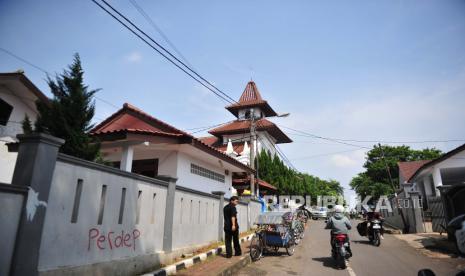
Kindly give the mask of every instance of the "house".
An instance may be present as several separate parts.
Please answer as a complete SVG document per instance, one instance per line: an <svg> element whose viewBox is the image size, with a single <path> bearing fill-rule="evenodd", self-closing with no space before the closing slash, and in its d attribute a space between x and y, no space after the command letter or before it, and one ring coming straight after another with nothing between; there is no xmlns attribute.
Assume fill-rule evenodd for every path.
<svg viewBox="0 0 465 276"><path fill-rule="evenodd" d="M278 116L277 114L268 103L261 95L254 81L247 82L247 84L238 102L225 107L230 112L237 118L233 121L208 131L212 136L200 138L203 142L213 147L234 157L241 162L248 164L250 163L250 146L252 142L251 136L252 130L256 133L256 142L254 146L255 156L263 150L272 156L276 155L276 144L291 143L292 141L282 130L266 118ZM234 186L239 191L243 191L246 187L250 187L250 177L237 176L233 182ZM273 193L277 190L274 186L262 180L256 180L257 187L269 193Z"/></svg>
<svg viewBox="0 0 465 276"><path fill-rule="evenodd" d="M400 188L397 192L397 199L399 204L391 203L395 211L384 214L388 223L400 228L408 227L410 232L435 232L444 231L445 227L450 220L456 216L465 213L465 175L465 144L433 160L424 160L398 163L399 171L399 180ZM407 226L405 226L401 219L401 210L403 214Z"/></svg>
<svg viewBox="0 0 465 276"><path fill-rule="evenodd" d="M22 133L22 122L27 114L32 123L36 120L38 112L36 106L36 101L49 102L48 98L21 72L15 72L11 73L0 73L0 183L11 183L13 173L16 161L17 152L9 152L6 143L17 142L16 135Z"/></svg>
<svg viewBox="0 0 465 276"><path fill-rule="evenodd" d="M92 135L101 141L101 149L104 159L123 170L151 177L159 175L167 175L178 178L177 185L194 190L210 193L214 191L223 191L228 198L231 194L232 178L233 173L248 174L254 172L249 166L240 162L234 158L208 145L191 135L155 118L130 104L125 103L122 108L99 124L91 131Z"/></svg>
<svg viewBox="0 0 465 276"><path fill-rule="evenodd" d="M442 202L445 203L445 207L446 222L458 215L465 213L465 181L465 144L446 153L437 159L427 162L417 169L413 175L409 178L407 182L412 183L415 190L420 193L425 200L426 205L423 209L431 209L429 205L431 200L440 196L443 198Z"/></svg>

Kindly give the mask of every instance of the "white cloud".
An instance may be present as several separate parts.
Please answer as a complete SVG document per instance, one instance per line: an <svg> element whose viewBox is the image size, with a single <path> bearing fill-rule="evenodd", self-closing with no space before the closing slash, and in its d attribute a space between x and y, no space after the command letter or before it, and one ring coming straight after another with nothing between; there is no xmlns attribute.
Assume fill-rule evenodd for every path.
<svg viewBox="0 0 465 276"><path fill-rule="evenodd" d="M434 83L419 83L415 85L410 85L402 83L388 87L364 87L361 92L344 101L328 100L327 104L315 105L307 110L300 110L292 112L292 116L275 123L321 136L342 139L374 140L381 139L391 141L465 139L465 129L461 127L465 112L463 106L465 102L465 74L461 73L447 80ZM353 152L325 155L327 153L349 150L354 147L334 143L330 141L300 136L290 136L298 142L282 146L286 154L298 169L302 170L326 179L331 178L336 179L344 186L346 195L353 196L349 184L352 178L364 170L363 166L365 159L365 149ZM464 142L455 143L432 143L410 144L412 148L436 147L444 151L448 151L458 146ZM347 142L354 144L370 147L376 143L365 143ZM300 157L319 155L323 156L310 159L303 159ZM282 130L289 132L286 128Z"/></svg>
<svg viewBox="0 0 465 276"><path fill-rule="evenodd" d="M346 155L338 154L336 154L331 157L331 162L337 167L352 167L358 165L358 162L352 158Z"/></svg>
<svg viewBox="0 0 465 276"><path fill-rule="evenodd" d="M125 57L125 60L130 63L137 63L141 61L142 60L142 56L139 52L135 51L131 53Z"/></svg>

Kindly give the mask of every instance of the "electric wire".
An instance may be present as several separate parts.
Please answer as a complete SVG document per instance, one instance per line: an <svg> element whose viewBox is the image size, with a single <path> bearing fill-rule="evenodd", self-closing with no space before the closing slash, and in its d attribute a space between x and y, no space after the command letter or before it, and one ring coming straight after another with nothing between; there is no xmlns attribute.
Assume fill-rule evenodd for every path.
<svg viewBox="0 0 465 276"><path fill-rule="evenodd" d="M151 44L138 33L131 28L111 12L95 0L91 0L103 10L130 31L149 46L182 71L219 97L230 104L238 103L234 99L211 83L198 73L179 59L173 54L156 41L142 30L135 24L124 15L116 9L105 0L101 0L104 4L117 14L144 36L151 41L157 46L162 50L160 50ZM175 61L170 58L171 56ZM196 75L200 80L195 77ZM212 86L215 90L211 89ZM178 63L174 62L177 61Z"/></svg>

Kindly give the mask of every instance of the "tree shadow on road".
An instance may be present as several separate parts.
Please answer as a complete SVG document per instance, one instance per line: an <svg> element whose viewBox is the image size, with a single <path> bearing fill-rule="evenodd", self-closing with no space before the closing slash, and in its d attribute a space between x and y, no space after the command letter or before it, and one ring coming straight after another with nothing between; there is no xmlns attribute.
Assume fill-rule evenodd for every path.
<svg viewBox="0 0 465 276"><path fill-rule="evenodd" d="M336 269L336 265L332 257L321 257L317 258L312 258L312 260L317 261L322 263L324 267L330 267Z"/></svg>

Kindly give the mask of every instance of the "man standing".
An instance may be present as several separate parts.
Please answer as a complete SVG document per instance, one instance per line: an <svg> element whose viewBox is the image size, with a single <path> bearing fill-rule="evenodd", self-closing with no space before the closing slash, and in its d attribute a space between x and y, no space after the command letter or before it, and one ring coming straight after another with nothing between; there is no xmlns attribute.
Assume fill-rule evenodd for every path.
<svg viewBox="0 0 465 276"><path fill-rule="evenodd" d="M241 248L239 242L239 226L237 222L237 211L235 206L239 203L239 198L236 196L232 196L230 199L229 204L225 206L223 210L224 216L225 245L226 249L226 257L231 259L232 255L232 249L231 242L235 243L234 244L234 248L235 256L241 256Z"/></svg>

